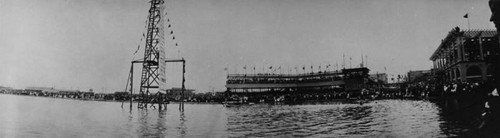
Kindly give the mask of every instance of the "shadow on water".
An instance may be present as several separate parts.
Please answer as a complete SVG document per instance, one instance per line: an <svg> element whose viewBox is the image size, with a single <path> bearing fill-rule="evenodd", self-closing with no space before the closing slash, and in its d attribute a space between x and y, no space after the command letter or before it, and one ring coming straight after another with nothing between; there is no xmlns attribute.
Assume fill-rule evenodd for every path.
<svg viewBox="0 0 500 138"><path fill-rule="evenodd" d="M445 99L438 101L433 101L439 106L440 112L439 111L440 119L440 128L444 136L479 137L500 137L499 126L500 125L489 122L482 115L485 110L484 106L485 100L482 100L482 98L473 98L463 96L459 97L456 97ZM490 129L485 127L481 127L484 123L494 127L494 129Z"/></svg>

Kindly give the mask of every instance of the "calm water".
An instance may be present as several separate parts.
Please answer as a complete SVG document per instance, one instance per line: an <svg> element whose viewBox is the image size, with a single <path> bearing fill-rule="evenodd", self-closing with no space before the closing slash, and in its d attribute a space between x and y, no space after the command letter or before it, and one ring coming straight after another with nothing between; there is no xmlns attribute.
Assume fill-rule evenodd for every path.
<svg viewBox="0 0 500 138"><path fill-rule="evenodd" d="M23 96L6 95L0 94L0 137L442 137L453 136L467 129L456 127L452 127L454 122L448 122L440 116L441 110L436 104L424 101L387 100L371 102L363 105L347 104L299 105L255 105L226 108L221 105L199 104L186 104L184 113L178 111L178 104L170 104L167 111L163 112L156 110L138 110L134 107L132 111L120 108L121 103L111 102L84 101Z"/></svg>

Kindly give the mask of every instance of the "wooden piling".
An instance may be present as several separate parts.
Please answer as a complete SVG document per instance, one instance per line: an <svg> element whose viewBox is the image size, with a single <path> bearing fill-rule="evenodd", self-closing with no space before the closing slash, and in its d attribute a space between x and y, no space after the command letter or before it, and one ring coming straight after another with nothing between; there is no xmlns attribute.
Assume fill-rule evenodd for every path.
<svg viewBox="0 0 500 138"><path fill-rule="evenodd" d="M182 59L183 64L183 68L182 81L182 86L181 93L182 91L180 105L179 104L179 109L182 111L184 111L184 99L185 83L185 71L186 73L185 68L185 61L186 60Z"/></svg>
<svg viewBox="0 0 500 138"><path fill-rule="evenodd" d="M130 73L130 83L131 81L130 86L130 99L129 97L130 101L130 112L132 109L133 95L133 64L132 62Z"/></svg>

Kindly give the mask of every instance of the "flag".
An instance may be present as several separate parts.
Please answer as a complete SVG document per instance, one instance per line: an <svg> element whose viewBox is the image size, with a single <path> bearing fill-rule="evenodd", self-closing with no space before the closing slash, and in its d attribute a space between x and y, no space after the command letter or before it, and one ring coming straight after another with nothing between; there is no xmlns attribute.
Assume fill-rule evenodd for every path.
<svg viewBox="0 0 500 138"><path fill-rule="evenodd" d="M467 13L462 17L464 18L468 18L468 13Z"/></svg>
<svg viewBox="0 0 500 138"><path fill-rule="evenodd" d="M175 46L178 46L178 43L176 43Z"/></svg>
<svg viewBox="0 0 500 138"><path fill-rule="evenodd" d="M171 30L170 34L173 34L173 30Z"/></svg>
<svg viewBox="0 0 500 138"><path fill-rule="evenodd" d="M171 24L170 25L169 23L168 28L171 28Z"/></svg>
<svg viewBox="0 0 500 138"><path fill-rule="evenodd" d="M224 67L224 71L227 71L228 70L227 66L225 69Z"/></svg>
<svg viewBox="0 0 500 138"><path fill-rule="evenodd" d="M175 40L175 36L173 36L173 40Z"/></svg>
<svg viewBox="0 0 500 138"><path fill-rule="evenodd" d="M139 50L140 48L140 44L139 44L135 52L133 53L136 54Z"/></svg>
<svg viewBox="0 0 500 138"><path fill-rule="evenodd" d="M242 68L246 70L246 66L245 66Z"/></svg>
<svg viewBox="0 0 500 138"><path fill-rule="evenodd" d="M305 66L303 66L303 70L305 70Z"/></svg>
<svg viewBox="0 0 500 138"><path fill-rule="evenodd" d="M272 66L270 66L269 69L272 69Z"/></svg>

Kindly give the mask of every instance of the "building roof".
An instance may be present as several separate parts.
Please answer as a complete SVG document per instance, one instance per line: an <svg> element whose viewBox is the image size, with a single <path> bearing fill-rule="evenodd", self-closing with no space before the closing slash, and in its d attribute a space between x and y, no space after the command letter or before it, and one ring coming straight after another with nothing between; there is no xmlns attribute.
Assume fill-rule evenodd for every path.
<svg viewBox="0 0 500 138"><path fill-rule="evenodd" d="M491 29L484 30L480 30L476 29L477 30L467 30L463 31L465 37L473 38L484 37L493 37L498 33L495 30Z"/></svg>
<svg viewBox="0 0 500 138"><path fill-rule="evenodd" d="M461 31L459 27L456 27L452 29L442 41L438 47L431 56L430 59L430 60L434 60L440 52L444 47L449 45L449 43L454 42L457 36L461 36L469 38L489 37L495 37L497 33L495 30L491 29L476 29L462 30Z"/></svg>

